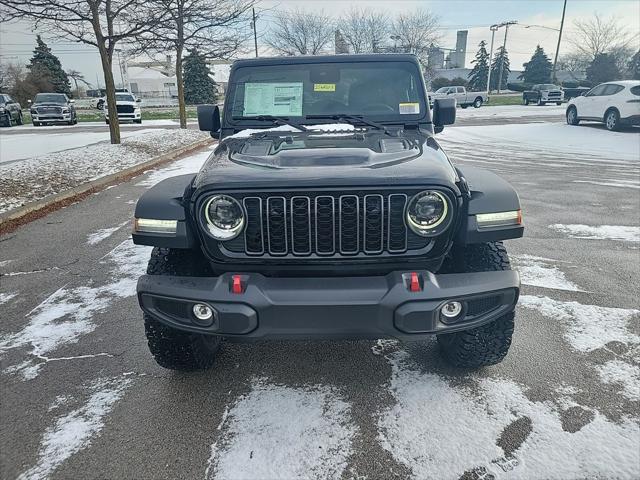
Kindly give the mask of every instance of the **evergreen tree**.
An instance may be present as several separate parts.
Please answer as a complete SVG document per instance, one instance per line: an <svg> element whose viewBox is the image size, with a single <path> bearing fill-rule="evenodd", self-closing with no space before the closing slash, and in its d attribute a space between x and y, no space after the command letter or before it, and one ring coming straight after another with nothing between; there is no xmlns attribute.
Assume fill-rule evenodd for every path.
<svg viewBox="0 0 640 480"><path fill-rule="evenodd" d="M640 50L638 50L632 57L627 65L629 78L636 80L640 80Z"/></svg>
<svg viewBox="0 0 640 480"><path fill-rule="evenodd" d="M29 80L41 90L48 90L57 93L64 93L71 96L71 88L67 74L62 68L61 63L57 56L51 53L51 50L38 34L36 40L37 44L33 52L33 56L30 61L27 67L29 70Z"/></svg>
<svg viewBox="0 0 640 480"><path fill-rule="evenodd" d="M216 99L216 82L211 78L212 74L207 65L204 57L196 50L192 50L184 60L183 66L184 78L183 76L185 102L188 104L196 104L213 103Z"/></svg>
<svg viewBox="0 0 640 480"><path fill-rule="evenodd" d="M517 78L524 79L524 83L537 84L550 83L551 81L552 64L542 47L539 44L536 48L535 52L530 61L524 64L524 72Z"/></svg>
<svg viewBox="0 0 640 480"><path fill-rule="evenodd" d="M491 65L491 90L503 90L507 88L508 79L510 72L510 62L508 56L508 52L501 45L495 55ZM501 64L502 66L502 76L500 80L500 85L498 86Z"/></svg>
<svg viewBox="0 0 640 480"><path fill-rule="evenodd" d="M489 69L489 55L486 49L486 43L484 40L479 43L479 49L475 56L475 59L470 63L474 64L473 68L468 76L469 80L468 85L470 91L485 91L487 88L487 80Z"/></svg>
<svg viewBox="0 0 640 480"><path fill-rule="evenodd" d="M619 79L621 76L617 66L615 57L610 54L603 53L601 54L597 54L588 67L587 66L586 73L587 79L594 85L601 83Z"/></svg>

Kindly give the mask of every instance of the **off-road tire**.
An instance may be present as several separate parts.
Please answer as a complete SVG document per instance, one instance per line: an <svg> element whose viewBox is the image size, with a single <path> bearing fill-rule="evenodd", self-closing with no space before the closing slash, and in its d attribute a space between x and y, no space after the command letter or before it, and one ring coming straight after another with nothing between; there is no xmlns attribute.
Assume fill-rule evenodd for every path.
<svg viewBox="0 0 640 480"><path fill-rule="evenodd" d="M24 123L23 116L21 112L20 111L16 120L16 125L23 125Z"/></svg>
<svg viewBox="0 0 640 480"><path fill-rule="evenodd" d="M438 335L437 339L442 356L450 364L457 367L476 368L497 364L503 360L507 354L511 344L514 327L515 311L509 311L490 323L468 330L447 334ZM502 242L489 243L468 245L464 250L453 253L462 257L458 263L448 263L447 272L456 273L510 270L510 263L507 252Z"/></svg>
<svg viewBox="0 0 640 480"><path fill-rule="evenodd" d="M217 336L198 334L177 330L162 323L146 313L143 315L148 347L156 362L162 367L173 370L190 371L208 369L214 364L216 352L220 349L221 338ZM161 248L155 247L152 252L147 269L148 275L200 276L210 274L206 261L195 252L188 250Z"/></svg>
<svg viewBox="0 0 640 480"><path fill-rule="evenodd" d="M575 125L579 125L580 121L577 114L577 110L575 106L572 106L567 109L566 116L567 124L577 126Z"/></svg>

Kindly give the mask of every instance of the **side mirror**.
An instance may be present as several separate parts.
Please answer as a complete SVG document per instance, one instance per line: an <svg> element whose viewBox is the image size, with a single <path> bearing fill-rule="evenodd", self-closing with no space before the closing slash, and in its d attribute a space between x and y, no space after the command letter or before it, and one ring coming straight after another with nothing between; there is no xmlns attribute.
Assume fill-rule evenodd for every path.
<svg viewBox="0 0 640 480"><path fill-rule="evenodd" d="M70 104L74 104L75 102L75 100L74 99L70 99L69 102Z"/></svg>
<svg viewBox="0 0 640 480"><path fill-rule="evenodd" d="M138 97L135 101L137 102L135 103L142 103L142 100L139 98Z"/></svg>
<svg viewBox="0 0 640 480"><path fill-rule="evenodd" d="M219 107L215 105L197 105L197 111L199 130L209 132L213 138L219 139L220 135L221 121Z"/></svg>
<svg viewBox="0 0 640 480"><path fill-rule="evenodd" d="M433 112L433 117L432 119L435 133L440 133L443 129L445 125L451 125L455 123L456 113L456 103L455 99L436 99L434 103Z"/></svg>

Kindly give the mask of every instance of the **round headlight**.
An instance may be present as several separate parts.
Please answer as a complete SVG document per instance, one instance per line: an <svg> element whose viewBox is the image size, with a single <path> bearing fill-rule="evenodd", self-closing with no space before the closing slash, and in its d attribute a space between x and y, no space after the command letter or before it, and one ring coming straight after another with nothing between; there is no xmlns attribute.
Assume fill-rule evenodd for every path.
<svg viewBox="0 0 640 480"><path fill-rule="evenodd" d="M407 222L412 231L419 235L426 236L432 235L434 229L442 224L447 217L448 209L448 202L444 195L436 191L424 191L415 195L409 203L407 210Z"/></svg>
<svg viewBox="0 0 640 480"><path fill-rule="evenodd" d="M216 195L209 200L205 205L204 212L209 232L216 240L229 240L238 236L244 226L245 218L243 210L239 202L235 199L227 195Z"/></svg>

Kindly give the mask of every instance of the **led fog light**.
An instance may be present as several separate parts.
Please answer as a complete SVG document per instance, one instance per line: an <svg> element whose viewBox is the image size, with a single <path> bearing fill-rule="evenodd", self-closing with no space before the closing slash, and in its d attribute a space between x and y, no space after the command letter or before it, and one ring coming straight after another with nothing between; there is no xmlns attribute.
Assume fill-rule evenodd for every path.
<svg viewBox="0 0 640 480"><path fill-rule="evenodd" d="M441 312L444 317L451 319L458 317L461 313L463 309L461 302L453 301L445 304L442 308Z"/></svg>
<svg viewBox="0 0 640 480"><path fill-rule="evenodd" d="M193 307L193 313L195 317L199 320L203 321L207 321L212 319L214 314L212 308L205 304L196 303Z"/></svg>

